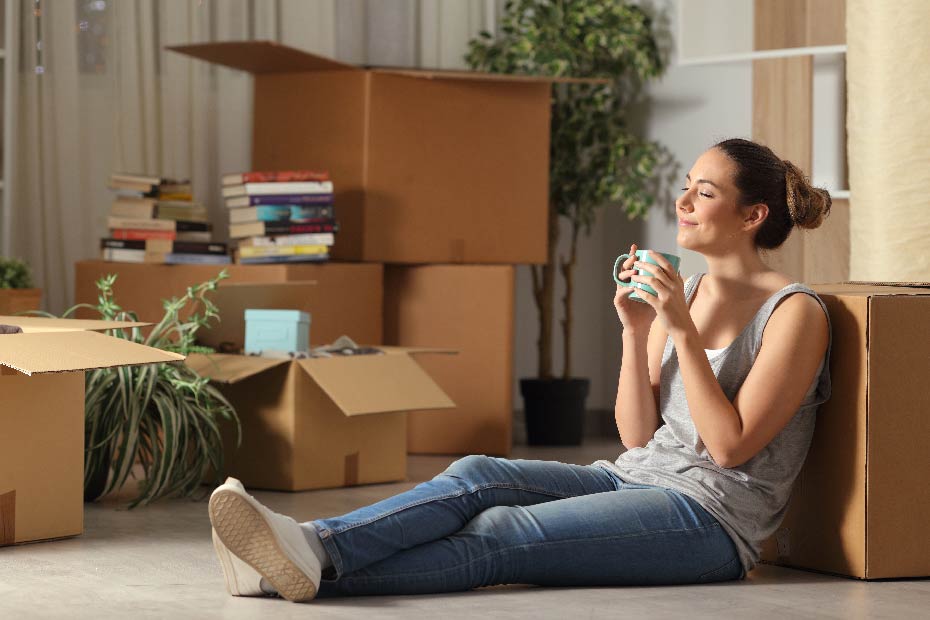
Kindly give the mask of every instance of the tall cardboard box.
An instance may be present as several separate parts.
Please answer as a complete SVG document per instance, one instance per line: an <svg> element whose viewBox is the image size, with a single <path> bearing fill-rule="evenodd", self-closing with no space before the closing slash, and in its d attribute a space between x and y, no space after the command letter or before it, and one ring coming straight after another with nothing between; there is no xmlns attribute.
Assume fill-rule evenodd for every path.
<svg viewBox="0 0 930 620"><path fill-rule="evenodd" d="M103 276L114 272L118 276L114 286L114 295L118 304L125 309L137 312L140 320L156 322L164 315L162 300L182 295L188 286L196 285L217 275L225 267L231 277L222 281L211 299L220 302L220 322L212 333L205 330L197 333L207 344L214 345L224 338L244 328L244 318L238 315L245 305L254 302L250 307L271 307L280 297L269 298L257 288L239 288L240 295L226 291L224 287L250 284L296 282L313 282L304 306L296 307L312 313L311 340L315 343L331 342L345 333L358 342L382 343L383 266L375 263L350 263L243 265L228 265L224 266L137 264L87 260L77 262L75 268L75 295L77 303L96 304L98 292L94 282ZM224 315L222 300L230 300L229 311ZM81 316L90 317L94 314L88 311Z"/></svg>
<svg viewBox="0 0 930 620"><path fill-rule="evenodd" d="M201 374L212 379L237 410L242 424L242 445L236 450L232 425L223 425L226 473L240 479L247 487L294 491L404 480L406 476L406 410L452 408L454 404L412 357L441 351L407 348L378 347L385 353L377 354L286 360L237 355L191 355L186 362Z"/></svg>
<svg viewBox="0 0 930 620"><path fill-rule="evenodd" d="M0 316L0 325L20 326L25 333L0 335L0 488L0 546L79 535L83 530L84 409L84 371L96 368L179 361L185 357L87 330L140 326L145 324Z"/></svg>
<svg viewBox="0 0 930 620"><path fill-rule="evenodd" d="M831 358L832 397L819 408L811 449L794 487L785 519L773 537L764 545L763 561L866 579L930 576L930 496L928 447L930 436L930 285L903 287L866 283L862 284L825 284L812 286L827 306L834 331Z"/></svg>
<svg viewBox="0 0 930 620"><path fill-rule="evenodd" d="M336 259L402 263L545 263L547 249L550 99L551 83L559 81L604 82L600 80L561 79L468 72L356 66L266 41L247 41L168 47L175 52L254 74L253 169L327 168L331 173L335 190L336 217L341 226L331 255Z"/></svg>
<svg viewBox="0 0 930 620"><path fill-rule="evenodd" d="M509 456L512 445L512 411L514 267L505 265L456 265L392 266L385 267L385 343L400 346L439 346L457 350L457 356L432 356L421 360L421 364L458 406L453 412L419 411L408 415L408 451L412 453L435 454L481 454Z"/></svg>

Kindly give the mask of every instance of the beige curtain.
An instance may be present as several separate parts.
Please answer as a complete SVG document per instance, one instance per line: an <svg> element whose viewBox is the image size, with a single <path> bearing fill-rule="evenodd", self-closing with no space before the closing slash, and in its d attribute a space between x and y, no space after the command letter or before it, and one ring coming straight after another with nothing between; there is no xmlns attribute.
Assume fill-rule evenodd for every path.
<svg viewBox="0 0 930 620"><path fill-rule="evenodd" d="M219 238L226 234L218 180L220 173L249 169L251 120L251 76L197 61L163 50L168 45L207 41L264 39L361 64L461 68L468 41L482 29L492 30L501 7L500 0L445 2L438 0L140 0L20 1L22 37L15 158L2 252L26 258L45 293L45 308L57 314L73 302L73 262L96 256L112 197L106 186L109 174L116 170L191 178L196 199L207 205Z"/></svg>

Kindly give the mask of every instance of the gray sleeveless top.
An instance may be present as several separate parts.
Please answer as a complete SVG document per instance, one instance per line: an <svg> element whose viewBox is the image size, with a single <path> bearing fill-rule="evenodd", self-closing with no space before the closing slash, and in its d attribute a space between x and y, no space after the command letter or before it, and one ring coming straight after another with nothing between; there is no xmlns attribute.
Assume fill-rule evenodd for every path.
<svg viewBox="0 0 930 620"><path fill-rule="evenodd" d="M762 543L774 532L784 517L792 485L806 457L813 433L816 408L830 397L829 357L832 346L832 329L824 360L798 411L780 433L756 455L744 464L733 468L722 468L714 463L697 433L689 412L676 352L671 337L667 340L661 364L659 412L664 423L645 447L627 450L614 462L599 460L592 464L608 469L627 482L654 485L677 491L694 499L717 519L736 545L745 575L758 562ZM779 301L794 293L801 292L814 296L827 314L826 306L811 289L800 283L792 283L769 297L740 335L725 349L707 352L712 369L727 398L732 401L748 374L761 347L763 331ZM689 303L703 274L697 274L688 280L685 287L686 298Z"/></svg>

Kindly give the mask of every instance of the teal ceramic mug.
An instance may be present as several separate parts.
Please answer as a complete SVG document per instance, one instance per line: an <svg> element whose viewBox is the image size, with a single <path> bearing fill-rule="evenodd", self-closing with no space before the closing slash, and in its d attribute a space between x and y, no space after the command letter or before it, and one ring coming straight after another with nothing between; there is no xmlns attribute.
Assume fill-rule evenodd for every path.
<svg viewBox="0 0 930 620"><path fill-rule="evenodd" d="M616 260L613 269L613 278L618 285L637 288L656 296L656 291L651 287L643 283L635 282L631 280L626 282L620 280L618 276L619 272L622 268L622 263L632 255L625 253L619 256ZM680 257L673 254L661 252L656 253L661 254L673 267L677 273L679 269L680 261ZM637 250L635 253L638 261L657 265L656 260L647 254L647 250ZM655 275L641 268L635 268L637 275L650 276ZM636 290L629 295L630 299L636 300L641 303L646 303L642 298L638 296Z"/></svg>

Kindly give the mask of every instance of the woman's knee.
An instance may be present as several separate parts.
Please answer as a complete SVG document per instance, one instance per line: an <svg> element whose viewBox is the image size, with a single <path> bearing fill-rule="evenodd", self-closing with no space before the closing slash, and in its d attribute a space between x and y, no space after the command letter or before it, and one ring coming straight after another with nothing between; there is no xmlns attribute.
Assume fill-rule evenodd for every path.
<svg viewBox="0 0 930 620"><path fill-rule="evenodd" d="M443 473L467 480L471 480L482 477L482 474L487 473L494 459L486 455L480 454L472 454L463 457L451 463Z"/></svg>

